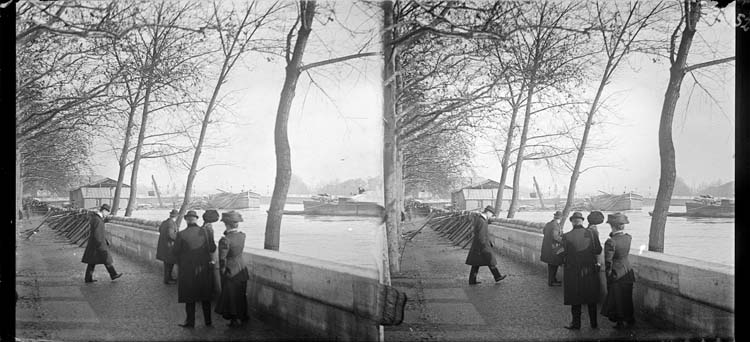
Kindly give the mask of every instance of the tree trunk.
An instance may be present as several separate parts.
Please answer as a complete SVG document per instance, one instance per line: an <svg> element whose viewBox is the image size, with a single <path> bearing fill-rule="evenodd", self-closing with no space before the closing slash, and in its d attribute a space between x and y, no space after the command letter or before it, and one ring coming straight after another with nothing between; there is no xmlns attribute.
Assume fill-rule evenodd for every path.
<svg viewBox="0 0 750 342"><path fill-rule="evenodd" d="M131 183L130 194L124 217L130 217L136 202L137 184L137 177L139 165L141 157L141 153L146 132L149 109L149 103L151 92L151 83L150 81L146 88L144 98L143 108L138 140L134 157L131 175Z"/></svg>
<svg viewBox="0 0 750 342"><path fill-rule="evenodd" d="M280 243L280 230L283 213L291 178L291 160L287 129L289 113L295 94L296 86L300 73L300 68L306 44L310 34L316 5L316 1L301 1L301 25L299 30L292 55L286 66L286 75L280 98L275 125L275 133L274 137L276 156L276 178L266 224L264 248L278 251Z"/></svg>
<svg viewBox="0 0 750 342"><path fill-rule="evenodd" d="M538 184L535 177L533 177L533 180L536 192L540 203L541 209L546 209L544 203L542 195L542 193L539 188Z"/></svg>
<svg viewBox="0 0 750 342"><path fill-rule="evenodd" d="M518 204L520 177L521 172L525 146L527 138L529 124L531 117L531 108L535 85L532 82L529 86L526 100L526 104L524 122L521 135L516 162L514 169L513 188L511 201L506 218L513 218L517 209Z"/></svg>
<svg viewBox="0 0 750 342"><path fill-rule="evenodd" d="M507 175L508 171L513 139L514 135L515 124L519 108L518 101L513 106L509 127L506 143L501 164L501 171L500 184L495 203L495 207L497 214L501 211L505 185L507 181ZM519 101L520 99L520 93L519 95Z"/></svg>
<svg viewBox="0 0 750 342"><path fill-rule="evenodd" d="M117 183L113 200L112 199L111 214L116 215L119 209L119 205L121 194L121 192L127 166L127 157L129 153L130 145L130 141L132 133L132 128L134 124L134 119L137 106L132 104L130 111L126 128L123 146L119 160L119 169Z"/></svg>
<svg viewBox="0 0 750 342"><path fill-rule="evenodd" d="M399 227L400 213L397 202L398 184L397 178L398 156L396 136L396 120L395 105L396 101L395 66L395 47L393 47L394 29L394 10L392 1L384 1L380 4L383 11L383 25L382 46L384 57L384 66L382 75L383 83L383 168L385 219L389 260L390 275L400 272L399 255Z"/></svg>
<svg viewBox="0 0 750 342"><path fill-rule="evenodd" d="M561 229L565 226L568 216L574 203L577 181L580 175L580 171L590 130L592 123L594 114L596 113L597 107L604 89L608 81L612 61L610 57L606 65L595 97L588 114L580 146L579 146L575 165L571 175L566 202L563 210L563 214L560 225Z"/></svg>
<svg viewBox="0 0 750 342"><path fill-rule="evenodd" d="M649 236L649 251L664 252L664 235L667 216L676 178L675 151L672 136L672 126L676 105L680 95L681 84L684 78L687 57L696 31L695 26L699 22L701 9L700 2L692 3L686 0L684 6L690 6L690 11L686 14L686 23L675 59L670 68L670 77L661 113L659 131L660 173L659 185L651 222Z"/></svg>
<svg viewBox="0 0 750 342"><path fill-rule="evenodd" d="M20 224L19 220L21 219L20 214L23 209L23 181L21 171L22 173L22 156L21 154L22 148L20 144L16 145L16 149L15 182L15 187L16 191L15 202L16 211L15 216L16 230Z"/></svg>

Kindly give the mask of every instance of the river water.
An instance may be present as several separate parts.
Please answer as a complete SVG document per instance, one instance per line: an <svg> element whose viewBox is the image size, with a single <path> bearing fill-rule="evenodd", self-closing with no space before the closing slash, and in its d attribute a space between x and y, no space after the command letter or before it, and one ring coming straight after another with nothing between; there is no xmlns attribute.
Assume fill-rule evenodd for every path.
<svg viewBox="0 0 750 342"><path fill-rule="evenodd" d="M280 251L303 256L369 268L375 268L378 261L377 234L382 234L383 227L379 218L341 217L320 217L296 215L284 215L282 222L280 244ZM711 262L734 266L734 219L668 217L665 233L665 254L669 254ZM240 230L246 234L246 247L263 249L267 206L262 204L260 209L252 209L240 210L244 220L240 225ZM633 237L632 248L642 247L647 251L650 222L648 211L654 210L652 206L639 211L625 211L631 223L626 226L626 232ZM547 222L553 217L551 212L518 212L515 218L535 222ZM134 211L133 216L153 220L164 220L168 215L168 209ZM222 236L224 225L218 221L214 226L216 241ZM602 224L599 228L603 244L610 230L608 225ZM287 204L285 210L302 210L302 204ZM672 206L669 212L684 212L684 206ZM571 228L569 222L565 227L565 232Z"/></svg>

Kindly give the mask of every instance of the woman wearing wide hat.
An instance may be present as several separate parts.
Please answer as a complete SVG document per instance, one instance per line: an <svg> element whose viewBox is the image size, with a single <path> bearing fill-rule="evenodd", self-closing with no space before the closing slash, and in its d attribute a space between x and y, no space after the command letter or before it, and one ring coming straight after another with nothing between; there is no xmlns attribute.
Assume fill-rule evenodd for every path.
<svg viewBox="0 0 750 342"><path fill-rule="evenodd" d="M174 254L177 260L179 269L178 274L178 302L186 304L186 321L181 326L190 328L194 327L195 319L195 302L201 302L205 325L211 327L211 309L212 289L210 260L210 254L216 250L216 245L212 244L212 240L207 239L203 229L197 224L198 216L195 211L189 210L184 217L188 226L183 230L178 232L173 249Z"/></svg>
<svg viewBox="0 0 750 342"><path fill-rule="evenodd" d="M597 304L600 300L598 271L596 267L596 255L601 253L602 247L597 235L583 226L584 216L579 212L575 212L570 218L573 225L573 229L563 235L563 243L566 256L563 285L564 291L564 305L571 305L572 323L564 328L576 330L581 328L582 305L587 305L590 323L593 329L598 328L597 317Z"/></svg>
<svg viewBox="0 0 750 342"><path fill-rule="evenodd" d="M218 249L220 270L222 279L221 292L215 311L224 318L230 321L229 326L232 327L240 325L248 320L247 308L246 291L247 283L249 276L243 256L243 252L245 243L245 234L239 231L238 223L243 221L241 214L235 211L231 211L222 214L222 221L226 228L224 235L219 241Z"/></svg>
<svg viewBox="0 0 750 342"><path fill-rule="evenodd" d="M615 329L624 328L626 322L630 327L635 323L634 316L632 296L633 283L635 282L635 276L628 257L632 240L630 235L624 232L625 224L629 223L627 216L620 213L608 215L607 223L611 226L612 231L609 238L605 243L604 249L605 267L608 285L608 293L602 307L601 313L612 321L616 323Z"/></svg>

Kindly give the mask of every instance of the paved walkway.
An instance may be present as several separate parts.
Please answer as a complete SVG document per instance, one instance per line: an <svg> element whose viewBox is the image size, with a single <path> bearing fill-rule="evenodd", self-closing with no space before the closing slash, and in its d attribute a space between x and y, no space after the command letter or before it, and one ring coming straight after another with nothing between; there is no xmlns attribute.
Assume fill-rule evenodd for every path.
<svg viewBox="0 0 750 342"><path fill-rule="evenodd" d="M162 284L162 269L137 262L113 252L114 264L118 272L125 272L124 276L112 282L102 264L97 267L93 277L99 281L87 285L83 280L85 265L80 261L83 249L69 243L46 226L29 240L17 235L16 266L16 287L19 297L16 307L16 338L21 340L103 341L188 340L204 341L217 340L288 340L295 337L254 319L243 328L230 328L226 326L228 322L216 314L212 313L213 327L204 327L200 304L196 310L196 326L193 330L177 326L185 319L184 304L177 303L177 286ZM40 221L37 217L20 230L36 227Z"/></svg>
<svg viewBox="0 0 750 342"><path fill-rule="evenodd" d="M426 227L406 246L402 261L402 273L392 278L392 284L407 293L408 299L404 321L400 326L386 327L386 341L437 341L574 340L641 340L668 339L689 336L674 330L665 331L640 320L634 330L619 331L612 328L613 324L606 317L598 316L599 328L595 330L590 328L585 307L582 317L582 330L570 331L564 328L571 320L570 307L563 305L563 287L547 287L546 272L502 256L498 258L500 272L509 276L496 285L488 268L480 268L478 279L483 284L468 286L469 266L464 264L468 250L453 246L449 240L441 237L432 229Z"/></svg>

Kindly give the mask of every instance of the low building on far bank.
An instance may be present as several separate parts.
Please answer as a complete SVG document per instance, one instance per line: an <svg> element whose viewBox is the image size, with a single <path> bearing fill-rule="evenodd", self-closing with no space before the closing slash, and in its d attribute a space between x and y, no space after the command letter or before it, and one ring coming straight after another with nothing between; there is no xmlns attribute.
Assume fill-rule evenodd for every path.
<svg viewBox="0 0 750 342"><path fill-rule="evenodd" d="M116 187L117 181L110 178L104 178L90 184L84 185L74 190L70 191L70 204L76 208L95 209L106 203L111 205L113 201ZM123 183L122 188L119 208L124 208L127 206L131 188L129 185Z"/></svg>
<svg viewBox="0 0 750 342"><path fill-rule="evenodd" d="M500 183L489 179L482 182L470 185L456 191L451 194L451 200L454 209L461 210L475 210L483 208L490 204L494 207ZM504 199L509 199L512 195L512 187L505 185L503 195Z"/></svg>

